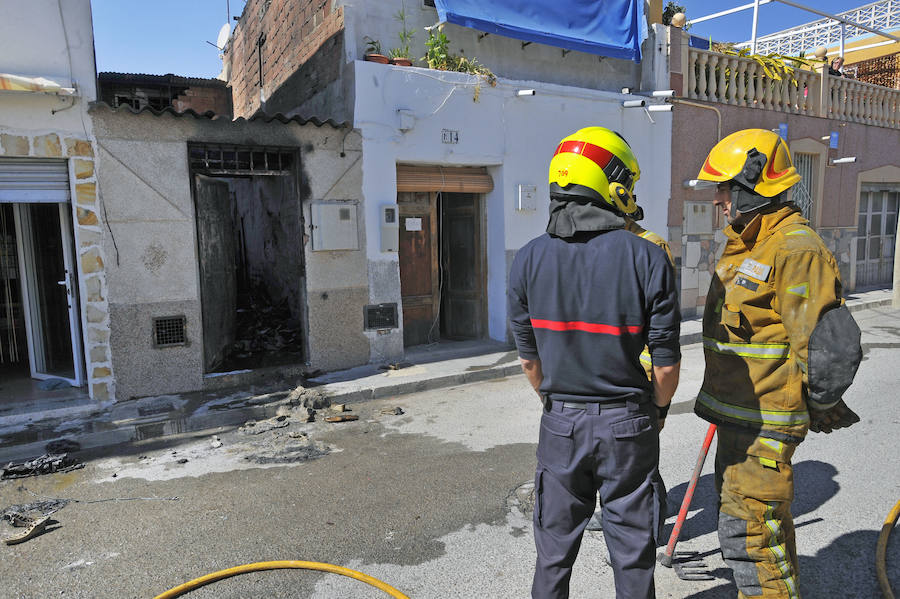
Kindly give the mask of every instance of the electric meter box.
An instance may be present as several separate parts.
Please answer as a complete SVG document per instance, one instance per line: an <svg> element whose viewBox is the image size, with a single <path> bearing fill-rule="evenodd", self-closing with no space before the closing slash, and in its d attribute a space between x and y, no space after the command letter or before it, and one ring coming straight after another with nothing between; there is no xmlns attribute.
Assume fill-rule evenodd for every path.
<svg viewBox="0 0 900 599"><path fill-rule="evenodd" d="M399 213L399 208L397 204L383 204L380 209L381 249L382 252L397 252L399 247L399 224L400 220Z"/></svg>
<svg viewBox="0 0 900 599"><path fill-rule="evenodd" d="M518 212L532 212L537 210L537 202L536 198L537 194L537 185L519 184L517 187L516 206L515 207Z"/></svg>
<svg viewBox="0 0 900 599"><path fill-rule="evenodd" d="M357 217L357 202L313 202L311 206L312 246L313 251L345 250L359 250Z"/></svg>

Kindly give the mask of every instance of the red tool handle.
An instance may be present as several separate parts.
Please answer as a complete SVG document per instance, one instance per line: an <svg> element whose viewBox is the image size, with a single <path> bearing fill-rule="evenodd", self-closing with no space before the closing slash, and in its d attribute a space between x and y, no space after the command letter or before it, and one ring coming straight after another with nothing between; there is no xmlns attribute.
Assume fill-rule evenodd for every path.
<svg viewBox="0 0 900 599"><path fill-rule="evenodd" d="M685 520L711 444L717 428L715 424L710 424L704 440L691 478L685 494L674 526L671 533L665 552L659 556L658 561L663 565L667 567L671 567L676 545L684 522Z"/></svg>

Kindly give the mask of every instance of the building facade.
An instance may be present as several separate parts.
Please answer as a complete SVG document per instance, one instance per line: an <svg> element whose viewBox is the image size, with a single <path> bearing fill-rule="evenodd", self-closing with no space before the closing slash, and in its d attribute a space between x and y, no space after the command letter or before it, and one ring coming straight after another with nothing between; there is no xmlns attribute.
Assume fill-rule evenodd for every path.
<svg viewBox="0 0 900 599"><path fill-rule="evenodd" d="M682 182L696 177L708 149L727 134L750 127L776 131L788 141L794 162L803 177L790 195L837 258L846 292L893 287L898 205L900 201L900 90L829 75L826 64L795 71L792 77L779 80L769 76L755 60L689 47L685 33L670 28L669 55L670 86L676 91L671 153L683 159L672 161L670 201L668 208L669 240L680 267L683 314L701 314L717 258L725 241L721 229L724 224L711 206L712 191L696 192L685 189Z"/></svg>
<svg viewBox="0 0 900 599"><path fill-rule="evenodd" d="M0 300L0 366L2 370L4 409L13 400L33 397L43 389L57 389L57 396L85 392L101 403L115 398L115 373L111 358L106 257L101 239L106 225L97 185L96 146L87 106L97 97L90 2L83 0L61 3L51 0L22 3L3 0L0 11L17 16L0 22L0 235Z"/></svg>
<svg viewBox="0 0 900 599"><path fill-rule="evenodd" d="M407 348L444 339L507 340L506 283L508 269L517 248L544 231L548 216L547 165L560 139L585 126L602 125L619 131L634 147L644 173L635 190L647 216L645 226L665 234L669 184L657 174L670 172L671 113L623 107L625 100L648 100L631 92L650 91L669 80L653 68L660 63L652 28L641 63L524 41L450 24L441 27L451 52L489 68L490 76L425 68L427 28L438 23L438 10L424 2L383 1L358 4L288 0L269 2L250 0L225 50L225 70L234 94L235 114L252 114L258 110L306 115L324 114L351 121L361 137L361 199L358 224L364 244L357 250L334 250L332 261L363 260L368 271L363 291L369 305L396 311L396 320L384 328L364 330L370 347L359 363L401 360ZM387 54L393 46L402 46L401 31L413 32L409 53L416 66L400 66L364 60L377 45Z"/></svg>

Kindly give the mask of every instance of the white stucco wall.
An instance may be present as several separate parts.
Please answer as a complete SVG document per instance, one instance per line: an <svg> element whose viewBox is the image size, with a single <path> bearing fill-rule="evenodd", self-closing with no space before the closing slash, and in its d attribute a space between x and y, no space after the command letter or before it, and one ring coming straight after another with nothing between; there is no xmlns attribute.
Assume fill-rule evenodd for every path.
<svg viewBox="0 0 900 599"><path fill-rule="evenodd" d="M69 167L72 217L78 275L81 316L81 333L88 392L95 400L104 401L115 396L115 381L109 350L109 324L105 265L107 261L100 240L104 227L94 158L96 154L91 120L87 112L89 103L97 98L91 7L89 0L0 0L0 73L51 79L64 87L76 87L75 95L0 91L0 157L43 158L66 159Z"/></svg>
<svg viewBox="0 0 900 599"><path fill-rule="evenodd" d="M643 109L622 109L624 95L543 83L502 80L493 88L471 76L411 67L396 67L365 62L356 62L356 128L361 131L363 148L363 189L366 230L366 251L370 262L397 263L397 254L380 252L379 205L396 201L396 163L438 164L448 166L486 166L494 179L494 190L486 196L486 237L489 327L489 336L500 341L506 338L506 289L507 255L544 232L548 217L549 190L546 169L559 140L585 126L600 125L619 131L632 145L643 171L635 190L647 216L641 224L667 238L666 213L669 196L671 113L652 113L653 123ZM515 208L518 184L537 186L536 211L518 212ZM370 280L370 289L381 291L371 302L400 302L399 285L389 286ZM458 130L458 144L442 144L442 129ZM515 94L519 89L535 89L536 95L520 97ZM370 273L390 271L384 268L370 268ZM372 337L373 344L384 343L385 339ZM478 87L478 101L473 100Z"/></svg>
<svg viewBox="0 0 900 599"><path fill-rule="evenodd" d="M90 134L90 119L86 118L87 103L97 98L91 11L89 0L27 0L0 0L0 68L1 73L47 78L68 86L74 83L78 90L73 105L73 98L48 94L0 92L0 128L15 130L67 131Z"/></svg>

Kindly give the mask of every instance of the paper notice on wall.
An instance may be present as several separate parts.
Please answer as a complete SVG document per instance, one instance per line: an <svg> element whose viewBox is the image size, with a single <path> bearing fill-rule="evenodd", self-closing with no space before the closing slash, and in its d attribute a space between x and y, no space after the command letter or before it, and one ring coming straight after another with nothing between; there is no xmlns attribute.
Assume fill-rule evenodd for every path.
<svg viewBox="0 0 900 599"><path fill-rule="evenodd" d="M405 231L422 231L422 218L405 218Z"/></svg>

